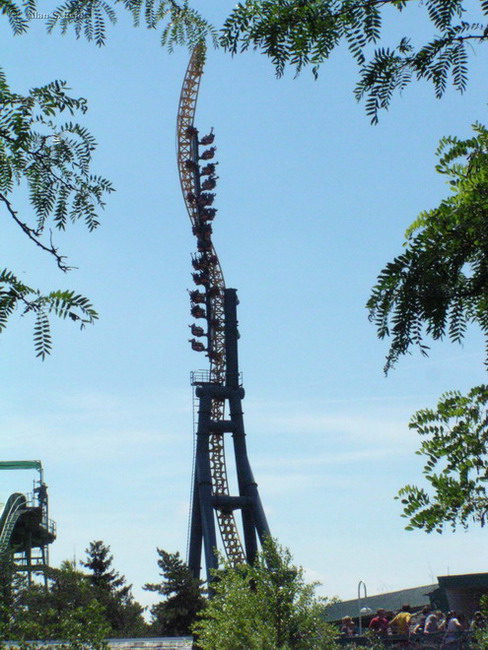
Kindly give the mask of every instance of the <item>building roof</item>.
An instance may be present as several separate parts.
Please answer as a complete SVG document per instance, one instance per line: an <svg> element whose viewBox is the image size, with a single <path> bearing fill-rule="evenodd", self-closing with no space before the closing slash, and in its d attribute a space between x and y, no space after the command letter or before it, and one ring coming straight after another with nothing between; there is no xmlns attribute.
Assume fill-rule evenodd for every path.
<svg viewBox="0 0 488 650"><path fill-rule="evenodd" d="M438 576L439 586L442 588L454 588L458 587L467 588L477 588L488 589L488 573L472 573L470 574L460 574L444 576Z"/></svg>
<svg viewBox="0 0 488 650"><path fill-rule="evenodd" d="M368 608L375 613L377 609L382 608L388 611L395 611L401 609L402 605L407 604L414 608L419 608L430 604L429 595L440 586L437 583L433 584L380 594L361 598L361 609ZM327 608L325 618L328 621L335 621L339 620L344 616L358 617L358 599L356 598L351 600L338 602Z"/></svg>

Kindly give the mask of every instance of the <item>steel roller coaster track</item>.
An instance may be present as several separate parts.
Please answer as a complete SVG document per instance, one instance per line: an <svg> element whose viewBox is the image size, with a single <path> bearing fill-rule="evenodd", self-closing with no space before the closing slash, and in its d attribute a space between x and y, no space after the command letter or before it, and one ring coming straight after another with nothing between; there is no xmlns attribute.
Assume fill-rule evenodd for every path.
<svg viewBox="0 0 488 650"><path fill-rule="evenodd" d="M177 121L177 154L180 182L184 200L197 241L198 253L193 260L194 270L193 277L197 285L204 289L190 292L192 303L192 316L206 320L206 329L195 324L191 326L193 336L207 338L207 345L194 339L190 340L194 349L207 354L210 364L208 382L221 386L225 385L226 371L226 349L224 331L224 302L225 282L218 256L211 239L212 228L211 224L216 212L212 206L214 196L205 190L215 188L215 163L210 162L214 155L215 147L211 147L200 153L199 145L213 144L213 133L199 139L194 120L200 83L205 59L205 45L198 45L193 51L185 76L180 97ZM209 439L210 464L213 496L220 497L229 495L223 433L212 433ZM246 558L233 511L217 510L216 515L225 553L234 565L245 562ZM211 408L211 417L213 421L223 422L225 417L225 399L213 398Z"/></svg>

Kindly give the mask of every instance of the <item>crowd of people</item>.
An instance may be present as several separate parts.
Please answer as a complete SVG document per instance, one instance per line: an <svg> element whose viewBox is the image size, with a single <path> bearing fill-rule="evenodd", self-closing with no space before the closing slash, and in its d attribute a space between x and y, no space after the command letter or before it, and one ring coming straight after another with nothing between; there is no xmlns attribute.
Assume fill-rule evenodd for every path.
<svg viewBox="0 0 488 650"><path fill-rule="evenodd" d="M458 650L463 647L462 643L466 636L466 632L485 628L487 621L481 612L477 611L469 622L462 613L450 611L446 615L439 610L433 610L429 605L414 613L409 605L403 605L400 611L396 613L380 608L375 615L369 622L367 628L371 634L375 634L384 637L404 637L408 646L408 639L415 637L430 637L439 641L439 647L449 650ZM342 620L340 632L342 637L350 637L357 636L359 631L352 617L346 615Z"/></svg>

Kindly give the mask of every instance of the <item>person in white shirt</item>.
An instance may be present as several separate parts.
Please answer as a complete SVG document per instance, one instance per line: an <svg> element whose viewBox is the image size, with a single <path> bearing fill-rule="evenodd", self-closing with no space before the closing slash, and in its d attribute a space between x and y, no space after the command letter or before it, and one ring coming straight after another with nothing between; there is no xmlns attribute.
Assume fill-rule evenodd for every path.
<svg viewBox="0 0 488 650"><path fill-rule="evenodd" d="M461 617L457 615L454 611L448 612L447 619L446 632L443 645L444 648L448 648L451 650L457 650L460 646L460 641L462 634L464 628L460 619Z"/></svg>

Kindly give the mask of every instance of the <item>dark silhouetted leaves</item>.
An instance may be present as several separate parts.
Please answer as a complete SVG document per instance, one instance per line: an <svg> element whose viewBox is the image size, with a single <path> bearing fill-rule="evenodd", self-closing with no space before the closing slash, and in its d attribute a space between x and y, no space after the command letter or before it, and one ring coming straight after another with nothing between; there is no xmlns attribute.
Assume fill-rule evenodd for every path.
<svg viewBox="0 0 488 650"><path fill-rule="evenodd" d="M366 111L373 123L377 123L379 111L389 107L394 93L403 90L412 79L425 79L432 82L437 97L443 96L449 81L462 93L465 89L467 80L468 44L478 44L488 39L487 25L467 20L473 8L461 0L428 0L416 3L419 11L426 12L436 32L428 43L415 47L411 36L405 35L396 46L381 46L371 52L371 46L378 43L382 37L382 14L391 8L402 11L407 3L403 0L276 0L247 0L237 4L224 24L219 44L234 54L252 47L261 51L271 59L279 77L283 74L287 66L293 67L298 75L304 67L311 67L313 74L317 76L319 68L329 57L334 49L344 41L360 68L360 78L355 90L356 99L365 99ZM481 1L480 6L483 13L488 15L487 2Z"/></svg>
<svg viewBox="0 0 488 650"><path fill-rule="evenodd" d="M368 302L369 318L375 324L379 338L390 337L391 342L385 368L385 373L393 366L400 356L408 352L413 344L426 354L428 349L423 338L442 339L445 335L455 342L461 342L469 323L478 324L488 342L488 130L476 123L474 137L464 140L444 138L441 142L437 153L439 157L438 172L447 176L453 194L441 202L437 208L421 214L408 230L405 251L382 269Z"/></svg>
<svg viewBox="0 0 488 650"><path fill-rule="evenodd" d="M401 500L404 510L403 516L409 519L408 531L417 528L432 531L442 532L445 524L450 524L454 530L458 524L466 528L471 520L484 525L488 511L488 495L486 490L488 478L488 385L474 387L466 396L457 391L448 392L442 396L435 410L427 409L416 412L409 426L424 438L417 454L425 456L424 476L431 488L430 494L424 489L409 485L400 490L397 498Z"/></svg>
<svg viewBox="0 0 488 650"><path fill-rule="evenodd" d="M107 179L91 174L91 160L96 142L86 128L72 121L61 121L60 114L86 113L86 100L69 96L65 82L58 81L30 90L26 96L13 93L9 88L4 75L0 71L0 204L6 215L10 216L33 243L55 258L58 267L64 272L70 269L52 241L52 233L46 231L50 225L59 230L64 230L69 222L83 220L90 232L99 225L98 211L104 207L104 196L114 190ZM37 357L44 359L53 350L49 318L53 314L77 322L81 327L96 320L97 314L88 299L71 291L53 291L45 293L20 281L13 272L5 268L0 274L0 332L4 330L10 317L18 310L23 314L33 313L35 317L34 332L34 344ZM27 189L34 218L31 222L19 215L13 204L15 192Z"/></svg>

